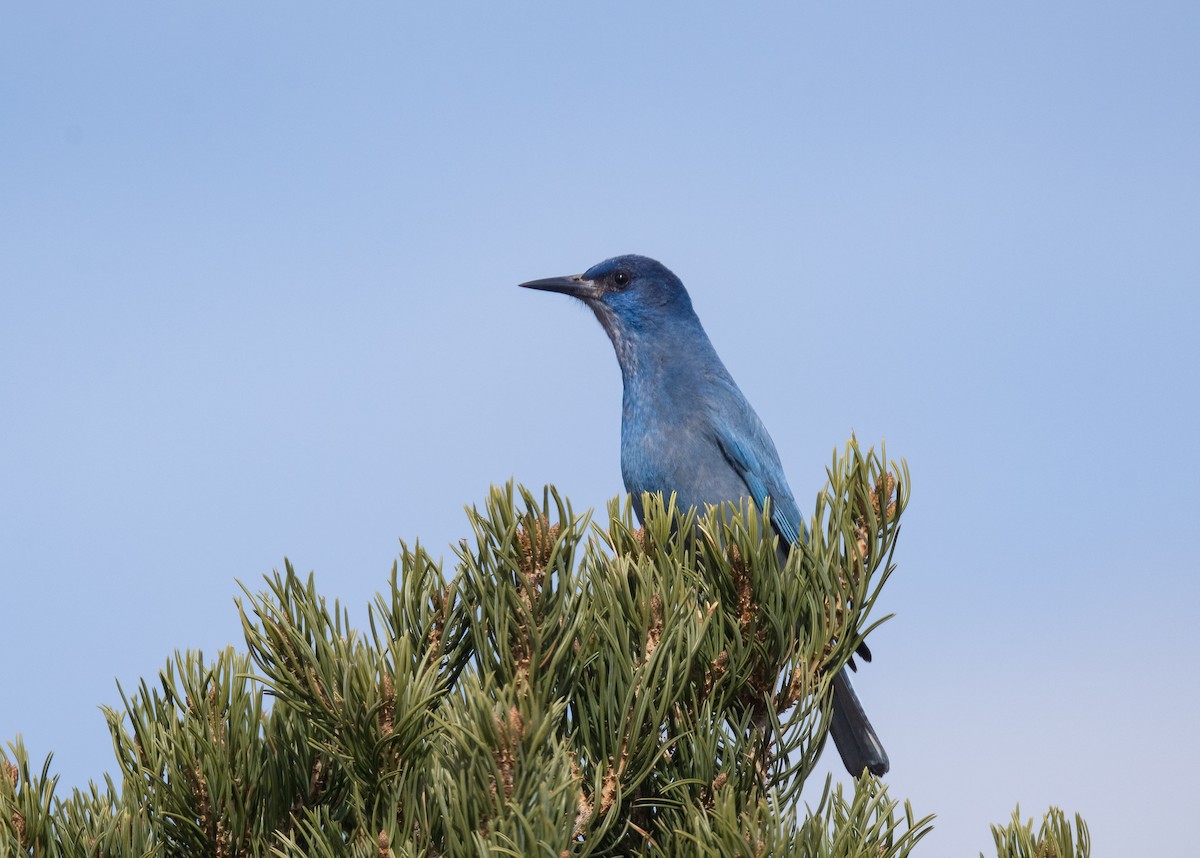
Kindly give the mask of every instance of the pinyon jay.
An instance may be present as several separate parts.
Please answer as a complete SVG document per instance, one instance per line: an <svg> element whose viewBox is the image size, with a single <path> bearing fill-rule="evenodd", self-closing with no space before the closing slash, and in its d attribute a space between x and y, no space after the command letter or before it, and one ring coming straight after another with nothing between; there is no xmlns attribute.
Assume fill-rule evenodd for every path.
<svg viewBox="0 0 1200 858"><path fill-rule="evenodd" d="M525 288L564 293L582 300L594 313L613 343L623 378L621 465L625 489L631 494L636 514L642 519L642 492L676 494L681 509L719 504L748 497L761 507L770 497L772 522L780 537L790 544L798 541L804 525L771 437L719 358L692 307L688 293L679 278L658 261L637 255L623 255L601 262L582 274L520 283ZM831 734L847 770L857 777L865 768L879 776L889 770L888 758L843 668L835 678Z"/></svg>

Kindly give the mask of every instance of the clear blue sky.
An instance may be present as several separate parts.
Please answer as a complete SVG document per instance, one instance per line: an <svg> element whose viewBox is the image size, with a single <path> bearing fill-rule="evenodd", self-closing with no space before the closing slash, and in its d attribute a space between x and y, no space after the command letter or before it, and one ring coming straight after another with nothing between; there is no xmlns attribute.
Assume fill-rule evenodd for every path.
<svg viewBox="0 0 1200 858"><path fill-rule="evenodd" d="M1192 846L1200 703L1196 502L1200 424L1200 6L1186 2L681 4L308 4L262 0L248 3L5 4L0 37L0 740L21 733L37 758L49 751L68 786L113 768L99 704L118 702L114 682L154 676L173 649L240 645L235 578L254 584L287 556L361 616L406 537L442 549L468 531L461 506L481 500L493 481L554 482L583 509L618 494L619 375L608 343L590 315L565 299L515 289L520 280L575 272L624 251L657 256L682 276L718 350L772 432L802 506L810 506L831 451L853 431L910 462L914 496L884 608L898 615L872 639L876 660L857 682L893 758L892 792L940 818L921 855L974 855L991 845L986 824L1055 803L1089 818L1100 855L1181 854Z"/></svg>

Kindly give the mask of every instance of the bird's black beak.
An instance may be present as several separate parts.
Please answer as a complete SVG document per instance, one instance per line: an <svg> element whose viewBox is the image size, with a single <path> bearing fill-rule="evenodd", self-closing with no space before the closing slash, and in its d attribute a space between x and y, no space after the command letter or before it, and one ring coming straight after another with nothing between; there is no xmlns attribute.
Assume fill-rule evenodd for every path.
<svg viewBox="0 0 1200 858"><path fill-rule="evenodd" d="M601 292L599 285L594 281L585 279L582 275L567 276L547 278L521 283L520 287L538 290L562 293L584 300L600 297Z"/></svg>

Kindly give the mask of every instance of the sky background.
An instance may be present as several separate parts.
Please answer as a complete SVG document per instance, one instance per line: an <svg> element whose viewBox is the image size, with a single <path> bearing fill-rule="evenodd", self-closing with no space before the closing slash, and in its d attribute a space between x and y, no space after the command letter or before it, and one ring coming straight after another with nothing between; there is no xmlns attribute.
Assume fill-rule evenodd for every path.
<svg viewBox="0 0 1200 858"><path fill-rule="evenodd" d="M0 50L0 742L18 735L72 787L115 768L100 706L160 668L175 648L244 647L233 597L289 558L361 619L406 538L441 552L469 532L462 505L481 502L492 482L555 483L582 510L619 493L620 378L610 345L588 311L563 297L517 290L520 281L581 271L610 255L635 251L661 259L683 279L719 352L772 433L802 508L810 508L831 454L852 433L909 461L914 495L882 608L898 615L871 637L875 660L855 682L892 757L891 793L939 816L921 856L994 855L987 824L1056 804L1088 819L1098 856L1183 854L1193 847L1200 697L1196 501L1200 484L1200 5L1186 2L645 4L312 4L259 0L253 3L4 4Z"/></svg>

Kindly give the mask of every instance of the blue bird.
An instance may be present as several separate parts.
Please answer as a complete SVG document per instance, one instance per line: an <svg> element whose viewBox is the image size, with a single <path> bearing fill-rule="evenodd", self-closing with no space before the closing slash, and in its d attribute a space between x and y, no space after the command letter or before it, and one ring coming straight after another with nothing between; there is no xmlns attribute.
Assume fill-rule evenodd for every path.
<svg viewBox="0 0 1200 858"><path fill-rule="evenodd" d="M633 254L608 259L577 275L536 280L520 284L526 288L562 293L578 298L592 310L613 343L623 379L621 450L622 477L641 521L643 492L675 494L681 508L715 505L748 497L761 507L770 497L773 526L786 543L797 543L804 525L771 437L720 359L694 311L688 293L679 278L658 261ZM888 757L843 669L835 678L831 734L847 770L856 777L866 769L879 776L889 769Z"/></svg>

